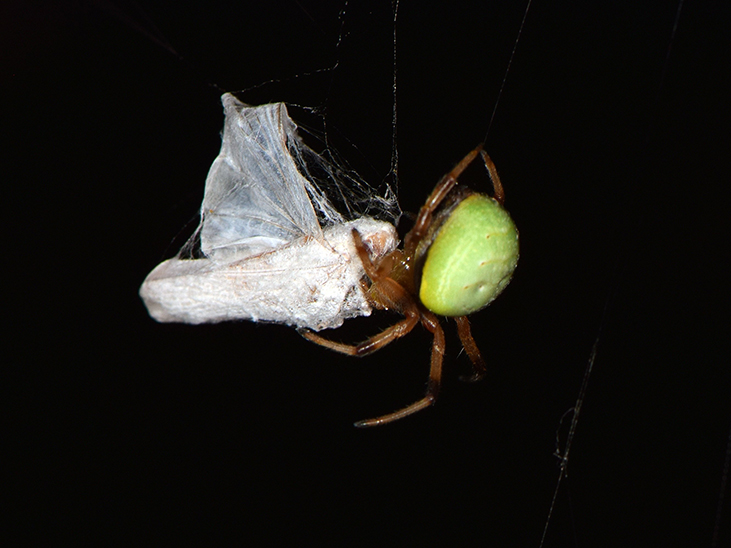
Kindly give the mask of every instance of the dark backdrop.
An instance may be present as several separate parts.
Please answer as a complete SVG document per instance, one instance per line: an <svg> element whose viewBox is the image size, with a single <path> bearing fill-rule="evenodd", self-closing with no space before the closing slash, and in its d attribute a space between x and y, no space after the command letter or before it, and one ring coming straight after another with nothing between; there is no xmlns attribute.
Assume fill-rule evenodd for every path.
<svg viewBox="0 0 731 548"><path fill-rule="evenodd" d="M491 307L473 317L474 334L490 366L485 382L467 386L456 379L469 368L449 321L443 394L436 407L393 425L362 432L351 422L393 410L422 396L431 341L423 329L369 358L353 359L316 347L285 327L244 322L210 326L158 325L148 317L136 291L149 269L173 254L195 226L205 175L220 146L221 91L250 89L238 96L252 104L278 100L326 109L329 134L344 158L375 184L387 175L391 153L391 7L351 3L341 33L340 2L209 2L193 8L177 2L99 2L11 2L1 20L6 302L3 430L12 519L26 535L103 542L122 537L146 543L194 539L203 544L287 544L311 539L325 545L466 545L538 546L558 474L555 439L561 416L574 405L595 338L599 350L545 546L711 545L731 416L729 365L728 276L729 42L724 2L686 2L666 66L676 6L665 2L587 2L576 6L534 1L486 146L501 171L509 208L521 232L521 261L511 286ZM415 212L439 177L484 137L524 8L515 2L444 2L439 8L403 1L398 25L400 194L403 210ZM355 341L396 319L384 314L374 321L356 321L336 336ZM717 545L730 541L727 519ZM306 76L338 62L338 70Z"/></svg>

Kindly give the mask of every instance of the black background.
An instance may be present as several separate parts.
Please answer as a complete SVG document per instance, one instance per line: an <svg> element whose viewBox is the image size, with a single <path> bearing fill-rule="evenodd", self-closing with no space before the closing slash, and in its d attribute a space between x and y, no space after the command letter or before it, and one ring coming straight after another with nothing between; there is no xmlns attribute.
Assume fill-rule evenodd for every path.
<svg viewBox="0 0 731 548"><path fill-rule="evenodd" d="M341 2L207 2L195 8L175 2L10 3L1 19L6 301L3 415L11 519L28 539L184 541L273 545L311 540L326 545L471 545L538 546L559 471L553 448L560 418L575 402L593 343L599 335L597 356L568 466L547 535L546 546L711 546L731 415L729 361L727 200L729 147L729 19L722 2L686 2L663 76L677 4L661 2L534 2L486 146L501 172L509 208L521 232L521 261L512 284L491 307L473 317L473 332L491 368L484 382L469 386L456 379L470 368L449 321L443 395L435 407L387 427L357 431L352 422L391 411L422 396L431 340L423 328L369 358L354 360L312 345L286 327L243 322L210 326L158 325L148 317L136 291L150 268L173 254L194 228L207 171L220 146L221 92L248 89L238 97L253 104L279 100L326 109L329 133L341 155L374 184L387 175L391 153L391 6L353 2L347 9L339 48ZM403 1L398 22L400 199L404 211L415 212L440 176L483 139L523 13L522 2L445 2L437 7ZM357 341L396 319L387 315L353 323L335 336ZM729 543L728 492L718 547ZM306 76L337 62L337 70Z"/></svg>

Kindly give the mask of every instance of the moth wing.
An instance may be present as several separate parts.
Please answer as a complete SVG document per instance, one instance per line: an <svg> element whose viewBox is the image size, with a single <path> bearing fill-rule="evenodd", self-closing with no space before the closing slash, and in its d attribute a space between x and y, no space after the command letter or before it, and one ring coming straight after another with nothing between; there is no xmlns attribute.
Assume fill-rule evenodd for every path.
<svg viewBox="0 0 731 548"><path fill-rule="evenodd" d="M300 145L295 125L289 117L285 105L281 103L250 107L229 94L223 94L222 101L226 113L222 147L208 174L201 213L200 239L202 252L213 261L227 262L270 251L304 236L322 239L322 230L308 193L312 191L312 184L300 173L288 147Z"/></svg>

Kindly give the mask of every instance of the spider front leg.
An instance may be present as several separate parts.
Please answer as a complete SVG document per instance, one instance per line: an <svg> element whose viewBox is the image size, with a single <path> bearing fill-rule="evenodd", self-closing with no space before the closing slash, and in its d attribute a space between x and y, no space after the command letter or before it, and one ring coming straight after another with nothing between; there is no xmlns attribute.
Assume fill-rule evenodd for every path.
<svg viewBox="0 0 731 548"><path fill-rule="evenodd" d="M493 185L493 197L498 203L502 205L504 204L505 196L501 181L494 163L488 154L483 150L481 144L478 148Z"/></svg>
<svg viewBox="0 0 731 548"><path fill-rule="evenodd" d="M505 194L496 168L489 155L482 149L484 145L480 144L466 155L453 169L440 180L420 210L413 228L406 236L404 250L407 256L413 253L420 240L423 238L431 223L433 213L451 190L458 183L457 179L479 154L482 159L493 186L493 197L500 205L504 203Z"/></svg>
<svg viewBox="0 0 731 548"><path fill-rule="evenodd" d="M482 143L463 158L453 169L440 180L420 210L414 225L411 230L406 236L405 240L404 251L407 256L411 256L419 242L424 236L427 231L432 220L432 214L447 195L457 183L457 179L462 173L472 162L476 158L477 154L483 154L483 160L487 155L482 149Z"/></svg>

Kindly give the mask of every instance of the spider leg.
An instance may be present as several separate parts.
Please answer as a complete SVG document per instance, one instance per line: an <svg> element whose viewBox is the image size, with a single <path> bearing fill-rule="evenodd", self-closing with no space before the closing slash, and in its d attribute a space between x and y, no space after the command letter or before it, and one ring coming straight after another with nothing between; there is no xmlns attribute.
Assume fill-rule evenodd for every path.
<svg viewBox="0 0 731 548"><path fill-rule="evenodd" d="M303 329L298 331L303 337L312 342L338 352L353 356L364 356L373 353L401 337L407 334L417 325L419 318L418 314L409 314L406 318L387 328L366 340L358 344L354 345L332 341L314 332Z"/></svg>
<svg viewBox="0 0 731 548"><path fill-rule="evenodd" d="M480 147L479 153L480 153L493 185L493 197L500 205L504 204L505 195L497 169L494 164L489 155Z"/></svg>
<svg viewBox="0 0 731 548"><path fill-rule="evenodd" d="M475 158L479 154L483 153L482 143L466 155L449 173L444 176L436 186L420 210L416 220L410 232L406 235L405 240L404 251L407 256L411 256L419 242L423 237L431 223L433 213L442 201L457 183L457 179Z"/></svg>
<svg viewBox="0 0 731 548"><path fill-rule="evenodd" d="M463 346L471 361L473 370L472 375L468 377L466 376L461 377L461 380L472 382L478 381L482 379L486 372L486 365L472 335L468 318L465 316L454 317L457 324L457 331Z"/></svg>
<svg viewBox="0 0 731 548"><path fill-rule="evenodd" d="M390 423L413 414L432 405L437 400L441 384L442 365L445 349L445 341L444 332L437 318L432 312L424 311L421 317L422 323L434 336L431 358L431 364L426 393L423 398L398 411L375 418L355 422L355 427L371 427Z"/></svg>

